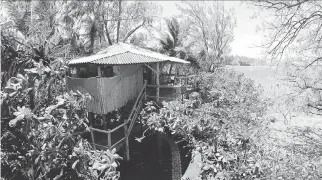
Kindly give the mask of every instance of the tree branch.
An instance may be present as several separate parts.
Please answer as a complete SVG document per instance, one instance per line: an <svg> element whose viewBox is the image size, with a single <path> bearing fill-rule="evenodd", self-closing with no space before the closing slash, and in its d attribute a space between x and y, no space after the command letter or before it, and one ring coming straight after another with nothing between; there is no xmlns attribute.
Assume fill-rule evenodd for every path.
<svg viewBox="0 0 322 180"><path fill-rule="evenodd" d="M124 39L123 38L123 42L124 42L137 30L145 24L146 20L143 20L143 22L133 29L127 33Z"/></svg>

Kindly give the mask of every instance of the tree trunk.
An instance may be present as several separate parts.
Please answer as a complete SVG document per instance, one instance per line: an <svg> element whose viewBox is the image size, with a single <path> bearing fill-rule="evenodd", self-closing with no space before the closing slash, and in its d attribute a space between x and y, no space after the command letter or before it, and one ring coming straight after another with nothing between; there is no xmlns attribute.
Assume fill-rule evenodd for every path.
<svg viewBox="0 0 322 180"><path fill-rule="evenodd" d="M117 39L116 41L118 44L119 40L120 29L121 17L121 9L122 11L121 6L121 0L119 0L119 14L117 26Z"/></svg>
<svg viewBox="0 0 322 180"><path fill-rule="evenodd" d="M94 52L94 48L95 38L97 30L95 26L95 22L93 22L90 33L90 44L88 53L91 54Z"/></svg>
<svg viewBox="0 0 322 180"><path fill-rule="evenodd" d="M112 40L111 40L109 32L107 26L107 22L105 22L104 25L106 33L106 37L108 41L109 45L112 45Z"/></svg>

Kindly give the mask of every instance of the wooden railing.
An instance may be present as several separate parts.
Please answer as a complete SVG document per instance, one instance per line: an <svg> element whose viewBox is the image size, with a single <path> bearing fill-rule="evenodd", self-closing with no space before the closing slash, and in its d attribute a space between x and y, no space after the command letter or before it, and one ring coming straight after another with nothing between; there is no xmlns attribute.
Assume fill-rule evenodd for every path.
<svg viewBox="0 0 322 180"><path fill-rule="evenodd" d="M196 75L184 75L168 74L162 74L160 77L160 83L163 84L161 83L166 83L171 84L171 83L175 84L179 84L184 85L188 84L188 81L192 78L196 77ZM170 79L173 78L173 80Z"/></svg>
<svg viewBox="0 0 322 180"><path fill-rule="evenodd" d="M121 124L111 130L103 130L91 127L90 128L91 131L96 131L98 132L107 134L108 142L107 146L103 146L95 143L93 138L92 142L94 146L95 149L95 146L106 148L111 150L111 149L115 148L118 150L125 142L126 157L125 157L128 161L129 159L129 137L130 135L136 120L140 112L144 100L146 100L146 90L147 82L145 81L143 86L134 104L130 114L126 120ZM124 137L122 138L118 141L116 143L112 144L112 134L116 131L120 129L120 128L124 128Z"/></svg>
<svg viewBox="0 0 322 180"><path fill-rule="evenodd" d="M157 100L170 100L168 101L175 100L183 100L184 96L190 91L188 90L192 88L191 83L192 79L196 77L196 75L187 75L189 76L181 75L177 76L173 74L164 74L160 76L163 77L168 77L169 80L171 76L175 77L173 82L169 82L165 84L156 85L152 85L148 84L147 86L149 94L146 96L150 99ZM172 91L173 92L168 92L165 90L163 91L162 89L171 89ZM159 93L157 93L158 90L154 91L154 90L159 88Z"/></svg>
<svg viewBox="0 0 322 180"><path fill-rule="evenodd" d="M181 99L182 92L182 88L184 88L180 85L147 85L147 88L152 89L160 88L160 92L161 91L162 91L161 89L168 89L175 90L175 92L173 92L166 94L166 96L159 95L159 98L162 99L168 99L170 100ZM158 98L156 95L152 95L154 94L154 92L153 90L151 94L151 91L147 96L147 98L151 98L155 100ZM172 97L173 96L175 97Z"/></svg>
<svg viewBox="0 0 322 180"><path fill-rule="evenodd" d="M133 127L134 123L138 116L140 112L141 108L143 104L143 100L146 100L147 95L146 94L147 81L145 81L142 89L139 95L134 104L131 112L128 118L127 123L131 123L130 124L129 128L127 132L129 132L126 134L130 134Z"/></svg>

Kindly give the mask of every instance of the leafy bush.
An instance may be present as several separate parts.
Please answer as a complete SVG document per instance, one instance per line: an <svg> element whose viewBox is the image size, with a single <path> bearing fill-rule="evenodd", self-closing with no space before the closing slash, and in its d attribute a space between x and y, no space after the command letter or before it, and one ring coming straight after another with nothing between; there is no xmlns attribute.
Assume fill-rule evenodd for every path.
<svg viewBox="0 0 322 180"><path fill-rule="evenodd" d="M191 94L189 99L187 99L182 102L175 101L167 103L163 102L163 107L159 109L155 108L152 103L148 103L146 108L142 112L146 124L152 129L166 133L175 135L179 135L190 142L194 147L196 151L200 152L202 156L201 175L204 179L215 177L218 179L227 179L260 178L263 171L260 164L262 151L261 147L263 142L262 138L266 137L268 130L267 126L268 122L263 116L266 110L266 102L261 96L259 88L250 80L229 70L221 69L217 69L212 73L200 73L193 83L193 85L198 91Z"/></svg>
<svg viewBox="0 0 322 180"><path fill-rule="evenodd" d="M1 91L1 106L2 110L1 119L1 131L2 135L1 142L1 153L2 177L8 179L12 178L19 179L96 179L100 178L105 179L119 179L119 172L116 171L117 161L120 157L113 151L102 151L94 150L88 142L80 137L83 132L88 130L85 103L88 96L75 92L66 92L64 75L65 75L64 63L60 60L55 60L48 66L33 61L34 67L30 69L25 69L25 75L19 74L15 77L11 77L8 81L4 91Z"/></svg>
<svg viewBox="0 0 322 180"><path fill-rule="evenodd" d="M322 146L321 140L322 134L322 130L316 127L304 127L306 128L298 127L291 127L277 133L283 134L282 138L278 139L278 137L267 139L263 145L263 150L262 161L265 168L263 174L262 179L272 179L307 180L312 180L321 179L322 175L322 154L321 150Z"/></svg>

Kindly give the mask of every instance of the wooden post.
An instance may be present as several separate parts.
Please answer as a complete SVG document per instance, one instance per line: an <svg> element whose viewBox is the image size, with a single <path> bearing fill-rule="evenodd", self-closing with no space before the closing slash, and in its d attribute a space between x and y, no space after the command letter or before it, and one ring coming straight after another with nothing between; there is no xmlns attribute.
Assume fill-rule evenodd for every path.
<svg viewBox="0 0 322 180"><path fill-rule="evenodd" d="M111 138L111 133L108 133L108 145L109 149L112 145ZM110 149L110 150L111 150L112 149Z"/></svg>
<svg viewBox="0 0 322 180"><path fill-rule="evenodd" d="M156 97L157 99L155 100L159 101L160 86L159 88L160 85L159 78L160 71L159 62L157 62L156 69L156 86L157 84L156 93Z"/></svg>
<svg viewBox="0 0 322 180"><path fill-rule="evenodd" d="M92 112L88 112L88 118L90 123L90 127L92 128L93 126L94 117L94 113ZM90 132L91 130L91 137L94 149L96 150L95 141L93 130L91 129Z"/></svg>
<svg viewBox="0 0 322 180"><path fill-rule="evenodd" d="M78 67L76 67L76 77L79 78L80 76L80 68Z"/></svg>
<svg viewBox="0 0 322 180"><path fill-rule="evenodd" d="M181 99L181 87L183 86L179 85L179 87L176 87L176 99Z"/></svg>
<svg viewBox="0 0 322 180"><path fill-rule="evenodd" d="M144 92L144 100L147 101L147 87L146 86L147 80L144 81L145 86L144 89L145 87Z"/></svg>
<svg viewBox="0 0 322 180"><path fill-rule="evenodd" d="M129 144L129 135L127 131L128 130L127 125L126 123L124 126L125 141L125 159L126 161L130 161Z"/></svg>
<svg viewBox="0 0 322 180"><path fill-rule="evenodd" d="M107 123L108 119L107 118L107 114L103 114L105 115L102 115L103 119L103 126L104 130L108 131L106 130L108 130ZM108 137L107 136L107 138L108 138Z"/></svg>
<svg viewBox="0 0 322 180"><path fill-rule="evenodd" d="M98 77L102 77L101 68L101 66L97 66Z"/></svg>

